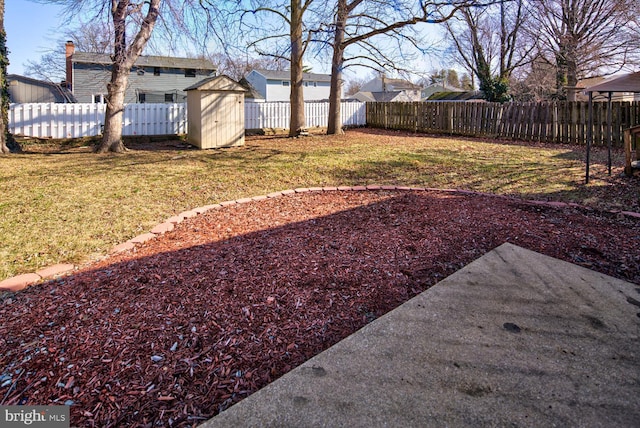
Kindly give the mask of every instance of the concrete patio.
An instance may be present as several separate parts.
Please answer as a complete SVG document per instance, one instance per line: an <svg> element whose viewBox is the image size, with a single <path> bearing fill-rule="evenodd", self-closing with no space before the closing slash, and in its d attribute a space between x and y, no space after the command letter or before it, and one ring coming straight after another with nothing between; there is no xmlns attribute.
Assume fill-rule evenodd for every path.
<svg viewBox="0 0 640 428"><path fill-rule="evenodd" d="M357 427L406 426L585 426L593 427L640 426L640 287L590 270L509 244L503 244L413 299L298 367L261 390L201 425L206 428L235 426L304 427L339 426Z"/></svg>

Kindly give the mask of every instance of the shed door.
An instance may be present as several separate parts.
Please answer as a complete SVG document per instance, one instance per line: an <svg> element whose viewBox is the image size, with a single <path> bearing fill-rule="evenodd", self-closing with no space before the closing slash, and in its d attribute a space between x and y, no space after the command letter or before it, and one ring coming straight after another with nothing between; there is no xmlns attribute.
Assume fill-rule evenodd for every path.
<svg viewBox="0 0 640 428"><path fill-rule="evenodd" d="M206 95L202 105L204 106L203 115L203 148L225 147L243 143L244 131L244 99L243 94L229 93L212 93Z"/></svg>

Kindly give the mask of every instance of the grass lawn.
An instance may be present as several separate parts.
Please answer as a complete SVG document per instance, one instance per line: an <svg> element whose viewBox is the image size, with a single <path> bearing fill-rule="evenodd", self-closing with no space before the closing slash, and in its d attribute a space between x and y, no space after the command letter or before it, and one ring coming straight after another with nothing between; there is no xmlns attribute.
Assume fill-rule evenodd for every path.
<svg viewBox="0 0 640 428"><path fill-rule="evenodd" d="M272 137L248 138L245 147L205 151L192 150L179 141L129 146L135 149L124 155L95 155L87 147L58 144L25 144L25 154L0 155L0 280L62 262L80 264L105 254L115 245L150 230L154 225L181 211L209 204L299 187L376 184L392 184L444 188L456 188L519 196L528 199L545 199L579 203L599 208L640 211L640 180L621 177L623 153L615 151L613 177L608 177L605 166L606 152L595 149L592 158L592 182L584 186L584 148L572 146L523 144L458 138L436 137L362 129L350 131L341 136L314 136L298 139Z"/></svg>

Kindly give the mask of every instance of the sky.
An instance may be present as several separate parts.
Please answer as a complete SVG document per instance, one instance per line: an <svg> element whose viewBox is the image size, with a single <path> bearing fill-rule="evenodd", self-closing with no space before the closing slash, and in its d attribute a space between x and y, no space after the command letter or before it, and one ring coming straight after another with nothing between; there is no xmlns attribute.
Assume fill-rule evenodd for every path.
<svg viewBox="0 0 640 428"><path fill-rule="evenodd" d="M9 51L9 60L8 73L24 75L24 65L30 60L38 62L43 54L53 49L59 49L60 55L64 55L64 45L56 46L62 38L58 35L65 32L65 21L61 15L62 9L60 5L38 3L27 0L7 0L5 4L5 28L7 35L7 44ZM314 64L313 58L307 58L306 62L310 62L314 72L330 72L330 67L326 64ZM429 64L425 69L439 68ZM363 71L368 74L368 70Z"/></svg>
<svg viewBox="0 0 640 428"><path fill-rule="evenodd" d="M5 4L5 28L7 35L7 46L9 50L9 60L8 73L15 74L24 74L24 64L29 60L38 61L45 52L55 47L56 40L59 38L56 33L64 24L60 14L62 8L58 5L42 4L24 0L7 0ZM61 55L63 55L64 47L60 46Z"/></svg>

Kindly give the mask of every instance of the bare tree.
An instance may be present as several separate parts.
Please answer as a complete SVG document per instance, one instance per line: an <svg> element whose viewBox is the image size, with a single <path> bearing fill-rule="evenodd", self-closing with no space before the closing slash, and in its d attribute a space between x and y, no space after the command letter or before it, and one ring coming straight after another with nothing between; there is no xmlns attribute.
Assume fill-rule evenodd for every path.
<svg viewBox="0 0 640 428"><path fill-rule="evenodd" d="M316 16L321 15L326 6L324 3L319 11L310 10L315 0L285 0L281 2L265 0L249 9L244 9L242 25L250 29L251 34L258 35L257 39L251 41L250 46L257 50L258 54L276 58L285 59L289 62L290 74L290 103L291 111L289 127L289 136L299 136L305 127L304 100L303 90L304 56L317 30L317 26L322 26L321 19L308 19L309 14ZM267 26L263 20L255 20L256 14L261 16L265 13L278 18L281 25L277 27ZM286 38L287 42L280 45L276 44ZM262 48L266 44L267 48Z"/></svg>
<svg viewBox="0 0 640 428"><path fill-rule="evenodd" d="M509 98L508 93L508 83L514 70L527 64L530 60L530 54L534 48L532 37L525 37L523 27L527 21L526 4L525 0L500 0L491 4L480 6L469 6L461 8L456 15L456 19L447 21L444 25L452 40L458 62L478 77L480 88L485 94L486 99L490 101L505 101Z"/></svg>
<svg viewBox="0 0 640 428"><path fill-rule="evenodd" d="M420 23L438 23L446 21L460 6L478 2L460 1L429 1L425 2L370 0L337 0L333 24L331 29L332 63L329 115L327 130L328 134L342 133L340 106L343 82L342 73L349 61L365 60L376 65L379 70L393 65L384 44L377 43L382 36L394 39L397 43L394 48L401 53L404 47L411 46L419 49L421 44L418 35L410 33L411 26ZM347 49L355 46L359 47L353 56L346 58Z"/></svg>
<svg viewBox="0 0 640 428"><path fill-rule="evenodd" d="M611 74L628 65L639 64L640 41L638 37L636 15L639 8L637 0L532 0L532 24L529 29L530 33L540 34L539 45L539 53L556 66L556 94L557 98L572 97L575 92L566 92L566 87L575 87L578 81L583 78Z"/></svg>
<svg viewBox="0 0 640 428"><path fill-rule="evenodd" d="M525 68L518 69L512 76L510 83L511 92L513 100L529 102L530 101L547 101L555 98L555 88L556 70L555 65L542 56L535 56L529 65Z"/></svg>
<svg viewBox="0 0 640 428"><path fill-rule="evenodd" d="M313 0L291 0L290 15L290 40L291 46L290 65L291 81L290 102L291 110L289 132L289 136L297 136L301 134L305 126L304 96L303 93L303 59L305 51L308 45L303 38L303 29L304 25L303 21L304 15Z"/></svg>
<svg viewBox="0 0 640 428"><path fill-rule="evenodd" d="M124 107L124 96L131 68L147 46L157 23L162 25L164 39L173 50L178 40L188 40L193 43L206 43L211 31L220 28L213 25L214 21L223 15L214 13L215 4L207 0L147 0L143 2L128 0L42 0L46 1L66 4L65 15L71 19L77 16L90 16L92 21L99 22L110 29L112 51L111 78L107 86L107 104L103 138L96 152L122 152L126 150L122 141L122 123Z"/></svg>
<svg viewBox="0 0 640 428"><path fill-rule="evenodd" d="M285 71L288 67L288 62L280 58L266 57L257 58L246 55L243 58L242 54L216 53L208 57L212 62L217 65L217 70L218 74L223 74L237 81L240 80L253 70L264 69L279 71Z"/></svg>
<svg viewBox="0 0 640 428"><path fill-rule="evenodd" d="M345 95L353 95L360 91L363 85L367 82L367 78L353 78L348 81L344 91Z"/></svg>
<svg viewBox="0 0 640 428"><path fill-rule="evenodd" d="M96 19L95 21L83 22L76 27L64 33L62 37L56 40L54 46L50 47L38 60L30 60L25 63L25 74L28 76L52 82L59 82L65 80L66 67L63 47L66 41L70 40L74 41L75 49L82 52L103 53L108 53L113 51L113 29L109 22L104 22Z"/></svg>
<svg viewBox="0 0 640 428"><path fill-rule="evenodd" d="M64 42L61 38L57 44L57 51L54 49L43 54L39 60L28 60L24 65L24 69L25 75L41 80L53 82L60 82L64 80L66 71L64 53L60 47L64 46Z"/></svg>
<svg viewBox="0 0 640 428"><path fill-rule="evenodd" d="M474 89L474 85L473 80L471 75L467 73L464 73L460 78L459 82L460 84L460 88L468 91Z"/></svg>
<svg viewBox="0 0 640 428"><path fill-rule="evenodd" d="M7 81L8 51L6 45L6 34L4 25L5 5L5 0L0 0L0 110L0 153L8 153L9 149L7 145L8 118L9 102Z"/></svg>
<svg viewBox="0 0 640 428"><path fill-rule="evenodd" d="M101 143L97 148L97 152L124 152L125 148L122 139L122 127L125 93L131 68L142 52L152 32L159 15L160 0L151 0L147 3L135 4L128 0L112 0L111 13L114 35L114 46L113 61L110 81L107 85L107 104L105 116L104 134ZM126 30L130 20L135 19L139 13L145 15L138 23L138 29L137 33L131 42L127 43Z"/></svg>

